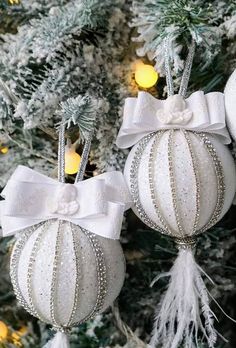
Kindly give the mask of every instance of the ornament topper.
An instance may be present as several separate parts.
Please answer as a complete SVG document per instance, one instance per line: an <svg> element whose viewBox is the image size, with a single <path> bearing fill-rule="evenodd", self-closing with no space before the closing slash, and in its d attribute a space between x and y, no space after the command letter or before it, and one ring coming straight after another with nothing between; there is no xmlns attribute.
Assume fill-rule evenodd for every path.
<svg viewBox="0 0 236 348"><path fill-rule="evenodd" d="M123 122L116 141L117 146L121 148L127 148L134 145L145 136L150 133L160 130L171 129L181 129L190 130L198 132L205 132L217 135L224 144L229 144L231 141L225 122L225 118L224 95L219 92L213 92L206 94L202 91L196 91L186 99L179 95L174 95L170 96L165 100L158 100L150 94L146 92L139 92L138 97L126 98L125 103L123 117Z"/></svg>
<svg viewBox="0 0 236 348"><path fill-rule="evenodd" d="M69 221L98 235L108 238L115 239L119 239L123 215L124 211L129 208L131 199L123 177L122 173L118 172L110 172L99 175L90 179L72 184L61 183L24 166L18 166L1 194L6 199L0 203L0 214L3 231L3 235L7 236L28 227L50 219L57 219Z"/></svg>

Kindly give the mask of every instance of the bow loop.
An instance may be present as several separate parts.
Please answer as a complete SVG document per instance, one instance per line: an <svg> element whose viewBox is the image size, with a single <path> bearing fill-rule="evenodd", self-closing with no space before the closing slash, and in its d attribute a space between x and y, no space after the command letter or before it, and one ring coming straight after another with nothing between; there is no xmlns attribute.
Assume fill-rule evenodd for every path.
<svg viewBox="0 0 236 348"><path fill-rule="evenodd" d="M19 166L13 174L2 193L5 200L0 203L0 210L1 222L4 236L13 234L17 231L49 219L60 219L72 222L94 233L108 238L119 239L120 230L124 211L131 206L131 200L122 173L118 172L108 172L87 180L72 184L61 183L24 166Z"/></svg>
<svg viewBox="0 0 236 348"><path fill-rule="evenodd" d="M148 134L160 130L173 128L190 130L198 132L207 132L218 136L221 141L225 144L229 144L231 140L225 124L225 118L224 95L218 92L212 92L205 95L203 91L197 91L185 100L181 95L175 95L171 96L165 100L159 100L155 98L147 92L139 92L138 98L127 98L125 102L123 120L123 122L116 141L117 146L121 148L127 148L132 146Z"/></svg>

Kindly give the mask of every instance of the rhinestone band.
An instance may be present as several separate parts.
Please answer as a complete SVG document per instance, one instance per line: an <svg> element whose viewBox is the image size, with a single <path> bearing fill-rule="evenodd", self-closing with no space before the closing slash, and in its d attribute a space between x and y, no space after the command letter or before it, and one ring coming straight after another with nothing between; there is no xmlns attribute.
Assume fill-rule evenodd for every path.
<svg viewBox="0 0 236 348"><path fill-rule="evenodd" d="M58 151L58 181L61 182L65 182L65 126L62 120L62 123L59 130L59 134Z"/></svg>
<svg viewBox="0 0 236 348"><path fill-rule="evenodd" d="M182 249L185 250L191 249L191 250L195 248L197 243L196 238L192 237L193 236L189 237L187 236L183 238L175 238L176 247L180 250Z"/></svg>
<svg viewBox="0 0 236 348"><path fill-rule="evenodd" d="M82 228L81 227L81 231L85 234L88 239L95 254L96 264L97 278L98 286L97 284L98 289L96 302L93 309L92 310L84 319L76 323L73 323L73 325L78 325L83 323L91 319L97 314L100 312L104 304L104 302L107 292L107 270L103 252L98 240L96 236L88 231Z"/></svg>
<svg viewBox="0 0 236 348"><path fill-rule="evenodd" d="M217 155L216 151L208 137L207 137L205 133L194 133L201 139L202 139L205 146L208 152L212 159L215 168L215 172L217 181L217 200L215 208L213 213L208 223L200 229L197 233L199 234L204 232L210 228L217 223L222 212L224 204L225 188L224 177L224 173L223 169L222 164Z"/></svg>

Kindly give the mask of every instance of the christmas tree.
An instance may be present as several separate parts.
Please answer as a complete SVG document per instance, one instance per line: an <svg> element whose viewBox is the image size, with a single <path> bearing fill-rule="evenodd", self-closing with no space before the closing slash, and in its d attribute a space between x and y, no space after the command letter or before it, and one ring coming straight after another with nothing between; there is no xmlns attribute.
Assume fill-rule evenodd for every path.
<svg viewBox="0 0 236 348"><path fill-rule="evenodd" d="M130 96L136 96L139 90L145 90L160 99L166 98L166 89L163 48L163 41L171 36L171 50L170 55L173 65L174 84L178 89L188 48L193 39L197 44L188 92L189 94L199 89L205 92L223 91L228 78L235 68L236 6L236 1L171 0L117 1L82 0L18 1L3 0L0 5L0 187L4 187L17 165L22 164L52 177L56 176L57 160L58 127L63 114L67 125L66 138L73 157L69 159L73 162L81 159L74 153L81 154L84 141L82 129L86 132L92 114L97 113L96 128L85 176L88 178L106 171L123 170L128 151L118 149L115 142L121 123L124 99ZM177 252L171 240L146 226L129 210L124 221L121 240L127 261L126 280L121 293L113 308L77 328L72 329L71 346L84 348L107 347L146 347L150 336L155 306L167 284L167 279L160 280L159 286L150 287L151 280L160 272L167 272ZM236 276L234 247L236 243L234 215L235 211L233 206L225 217L211 230L199 238L196 256L215 283L206 282L211 294L230 316L235 317L234 301ZM41 347L52 334L48 326L27 314L16 302L9 276L9 258L15 238L0 239L0 347ZM225 317L214 302L213 308L218 318L217 329L229 342L219 338L216 348L235 347L236 339L232 322ZM73 182L75 172L68 163L67 182ZM143 79L141 70L145 63L150 66ZM79 131L77 124L82 115L82 124ZM234 146L230 145L231 152L235 154ZM198 347L207 347L203 341Z"/></svg>

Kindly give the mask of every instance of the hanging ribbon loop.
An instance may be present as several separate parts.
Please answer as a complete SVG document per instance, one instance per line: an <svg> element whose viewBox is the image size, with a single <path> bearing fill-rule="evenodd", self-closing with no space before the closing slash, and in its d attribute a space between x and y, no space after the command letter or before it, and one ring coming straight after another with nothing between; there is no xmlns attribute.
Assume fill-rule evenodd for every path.
<svg viewBox="0 0 236 348"><path fill-rule="evenodd" d="M124 211L131 206L131 200L122 173L118 172L109 172L75 184L67 184L59 182L24 166L19 166L11 177L2 193L5 200L0 202L0 214L2 227L4 236L11 235L23 229L49 219L60 219L72 222L98 235L108 238L115 239L119 239L123 215Z"/></svg>

